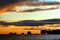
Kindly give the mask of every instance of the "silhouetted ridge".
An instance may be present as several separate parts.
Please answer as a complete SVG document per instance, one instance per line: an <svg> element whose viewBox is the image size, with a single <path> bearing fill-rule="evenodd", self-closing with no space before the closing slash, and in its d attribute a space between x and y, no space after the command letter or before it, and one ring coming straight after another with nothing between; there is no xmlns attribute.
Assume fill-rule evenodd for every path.
<svg viewBox="0 0 60 40"><path fill-rule="evenodd" d="M15 22L8 22L0 21L0 25L10 25L21 26L35 26L47 24L55 24L59 23L60 25L60 19L49 19L47 20L41 20L37 21L33 20L27 20Z"/></svg>
<svg viewBox="0 0 60 40"><path fill-rule="evenodd" d="M0 25L6 25L6 26L10 25L10 23L2 21L0 21Z"/></svg>
<svg viewBox="0 0 60 40"><path fill-rule="evenodd" d="M60 23L60 19L49 19L47 20L42 20L37 22L42 23L49 23L47 24L54 23Z"/></svg>
<svg viewBox="0 0 60 40"><path fill-rule="evenodd" d="M18 22L10 23L15 25L18 26L20 25L25 26L37 26L38 24L38 22L34 20L23 20L25 21Z"/></svg>

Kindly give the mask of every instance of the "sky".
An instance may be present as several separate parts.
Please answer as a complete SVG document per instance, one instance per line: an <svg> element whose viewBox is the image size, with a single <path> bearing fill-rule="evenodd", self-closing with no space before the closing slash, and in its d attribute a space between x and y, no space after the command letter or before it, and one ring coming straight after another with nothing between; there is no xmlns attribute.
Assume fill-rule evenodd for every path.
<svg viewBox="0 0 60 40"><path fill-rule="evenodd" d="M17 22L17 21L22 21L22 20L47 20L47 19L60 19L60 8L57 8L56 9L53 7L53 9L51 11L50 8L52 8L52 6L59 6L59 5L50 5L50 6L47 5L44 7L44 6L41 6L40 5L39 6L36 4L36 5L31 5L31 4L26 5L26 3L27 1L26 0L0 0L0 21L4 21L4 22ZM20 26L18 27L18 26L10 25L5 27L5 28L4 25L0 25L0 34L8 34L9 32L15 32L17 33L20 34L21 31L22 33L24 32L27 33L27 31L32 31L34 33L36 32L36 33L39 33L40 32L40 30L24 30L20 28ZM60 2L60 0L45 0L46 2L54 2L54 1ZM38 1L42 1L43 2L44 0L38 0ZM33 11L31 11L32 9ZM28 10L28 11L25 10ZM37 1L36 1L38 3ZM28 11L30 11L28 12ZM2 28L4 28L2 29ZM5 31L3 32L3 31ZM48 7L47 6L48 6ZM25 11L25 12L24 11ZM22 27L22 26L21 26ZM27 27L26 27L27 28Z"/></svg>
<svg viewBox="0 0 60 40"><path fill-rule="evenodd" d="M33 12L25 14L26 13L21 13L9 12L4 14L0 14L0 21L8 21L6 22L10 21L12 22L13 21L27 20L40 20L51 19L56 18L60 18L60 9L55 9L57 10L51 10L45 11L41 12L43 11L39 12Z"/></svg>
<svg viewBox="0 0 60 40"><path fill-rule="evenodd" d="M0 3L0 7L1 9L0 9L0 21L6 21L6 22L16 22L16 21L20 21L20 20L46 20L46 19L54 19L54 18L60 18L60 9L54 9L54 10L42 10L41 12L39 9L38 11L34 11L34 12L21 12L21 11L24 11L24 10L34 9L34 8L39 8L38 6L37 7L33 7L33 6L27 6L27 5L24 5L24 2L23 1L25 0L23 0L23 1L19 0L20 2L23 2L23 3L20 3L20 5L14 4L15 2L17 2L17 0L13 0L13 1L12 0L9 0L9 2L8 2L8 0L5 1L6 0L2 1L2 0L0 0L0 2L2 1L2 4ZM46 0L48 3L49 1L54 1L54 0ZM44 6L41 8L44 9ZM55 0L55 1L59 1L59 0ZM9 5L6 2L8 2L9 3ZM5 5L4 3L6 3ZM47 9L46 7L45 9ZM14 11L16 9L16 11ZM7 10L9 10L8 12ZM18 12L19 10L20 12ZM49 8L50 6L48 7ZM5 2L3 3L3 2ZM11 3L13 3L11 4ZM40 1L41 1L41 0ZM10 2L10 3L9 2ZM2 6L2 7L1 6Z"/></svg>

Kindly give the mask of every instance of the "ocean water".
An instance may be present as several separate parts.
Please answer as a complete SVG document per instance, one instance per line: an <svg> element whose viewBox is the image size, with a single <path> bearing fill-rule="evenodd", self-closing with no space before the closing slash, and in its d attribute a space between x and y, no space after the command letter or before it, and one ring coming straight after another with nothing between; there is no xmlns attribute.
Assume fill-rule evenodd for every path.
<svg viewBox="0 0 60 40"><path fill-rule="evenodd" d="M60 35L0 35L0 40L60 40Z"/></svg>

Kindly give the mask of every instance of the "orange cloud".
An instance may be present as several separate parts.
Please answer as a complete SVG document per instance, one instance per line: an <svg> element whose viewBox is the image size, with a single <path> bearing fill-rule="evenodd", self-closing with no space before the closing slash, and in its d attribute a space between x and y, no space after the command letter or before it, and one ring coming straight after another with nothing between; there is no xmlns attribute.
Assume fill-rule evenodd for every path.
<svg viewBox="0 0 60 40"><path fill-rule="evenodd" d="M19 5L20 6L24 5L24 2L18 3L20 2L16 3L15 3L4 6L5 7L0 7L0 14L5 14L3 13L7 12L12 9L16 7L15 6Z"/></svg>
<svg viewBox="0 0 60 40"><path fill-rule="evenodd" d="M0 14L4 14L6 12L10 11L11 9L15 9L12 11L16 11L15 8L17 6L21 6L21 7L25 5L26 5L30 6L28 7L32 9L33 8L39 8L37 9L42 8L43 8L47 5L39 5L41 4L37 5L38 4L34 5L29 4L26 2L19 2L11 4L10 4L3 7L0 7ZM53 8L49 10L56 9L57 9L57 8ZM52 6L57 6L55 5L49 5ZM49 6L48 4L47 6Z"/></svg>
<svg viewBox="0 0 60 40"><path fill-rule="evenodd" d="M2 13L6 12L12 8L14 8L14 5L12 3L11 5L7 5L3 7L0 8L0 14L4 14Z"/></svg>

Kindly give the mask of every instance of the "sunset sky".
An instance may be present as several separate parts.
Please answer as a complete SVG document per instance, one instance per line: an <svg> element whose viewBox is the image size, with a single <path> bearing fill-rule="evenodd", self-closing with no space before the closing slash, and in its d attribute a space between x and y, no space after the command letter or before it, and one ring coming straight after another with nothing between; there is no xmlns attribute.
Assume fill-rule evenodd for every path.
<svg viewBox="0 0 60 40"><path fill-rule="evenodd" d="M60 19L60 7L59 9L60 5L47 5L43 6L39 5L35 4L37 5L32 5L32 1L31 4L26 0L12 0L14 1L10 0L0 0L0 21L11 22L16 22L24 20L40 20L53 19ZM2 34L14 31L15 33L15 30L16 30L17 33L19 33L19 30L21 31L23 30L20 30L22 28L17 27L16 25L16 27L13 25L9 25L8 27L4 27L4 25L0 25L0 34ZM52 2L57 1L55 2L60 2L60 0L45 0L47 2ZM36 3L40 2L44 2L44 0L39 0L34 2L36 2ZM38 33L40 31L39 29L38 32L36 30L34 31ZM17 29L17 30L15 29L13 28L18 28L20 29ZM5 31L5 32L2 31L6 30ZM49 9L52 8L54 9ZM29 1L30 1L31 0L29 0ZM28 4L28 5L27 6L27 4ZM3 29L2 30L2 28L3 28ZM25 31L25 30L24 29L24 31ZM33 30L32 29L32 31L33 31Z"/></svg>
<svg viewBox="0 0 60 40"><path fill-rule="evenodd" d="M19 13L13 12L5 12L4 14L0 14L0 21L8 21L6 22L10 21L11 22L23 20L40 20L51 19L56 18L60 18L60 9L54 9L56 10L51 10L41 11L29 12L25 13L23 12Z"/></svg>
<svg viewBox="0 0 60 40"><path fill-rule="evenodd" d="M0 4L0 5L3 5L3 7L0 7L1 9L0 9L0 21L15 22L15 21L20 21L20 20L45 20L46 19L60 18L60 8L59 9L55 9L55 10L45 10L45 11L42 10L41 12L39 9L38 11L34 11L34 12L18 12L18 11L22 11L22 10L29 10L29 9L39 8L39 6L36 7L33 7L34 5L33 6L24 5L24 1L22 1L22 3L20 2L18 6L17 3L14 3L15 1L13 0L13 4L10 3L10 5L6 5L7 4L5 1L4 3ZM50 1L53 2L56 1L59 2L60 0L45 0L46 2L50 2ZM44 8L44 6L42 7L42 9L47 9L47 8ZM3 4L6 3L6 4L5 4L6 6L4 6ZM50 6L47 7L50 8ZM16 11L13 11L13 10L16 10ZM41 0L39 0L40 2ZM8 9L9 11L7 11ZM16 2L18 2L16 1ZM6 0L7 1L7 0ZM3 2L3 1L2 1ZM10 2L11 2L11 1ZM44 1L43 1L44 2ZM52 5L51 5L52 6Z"/></svg>

